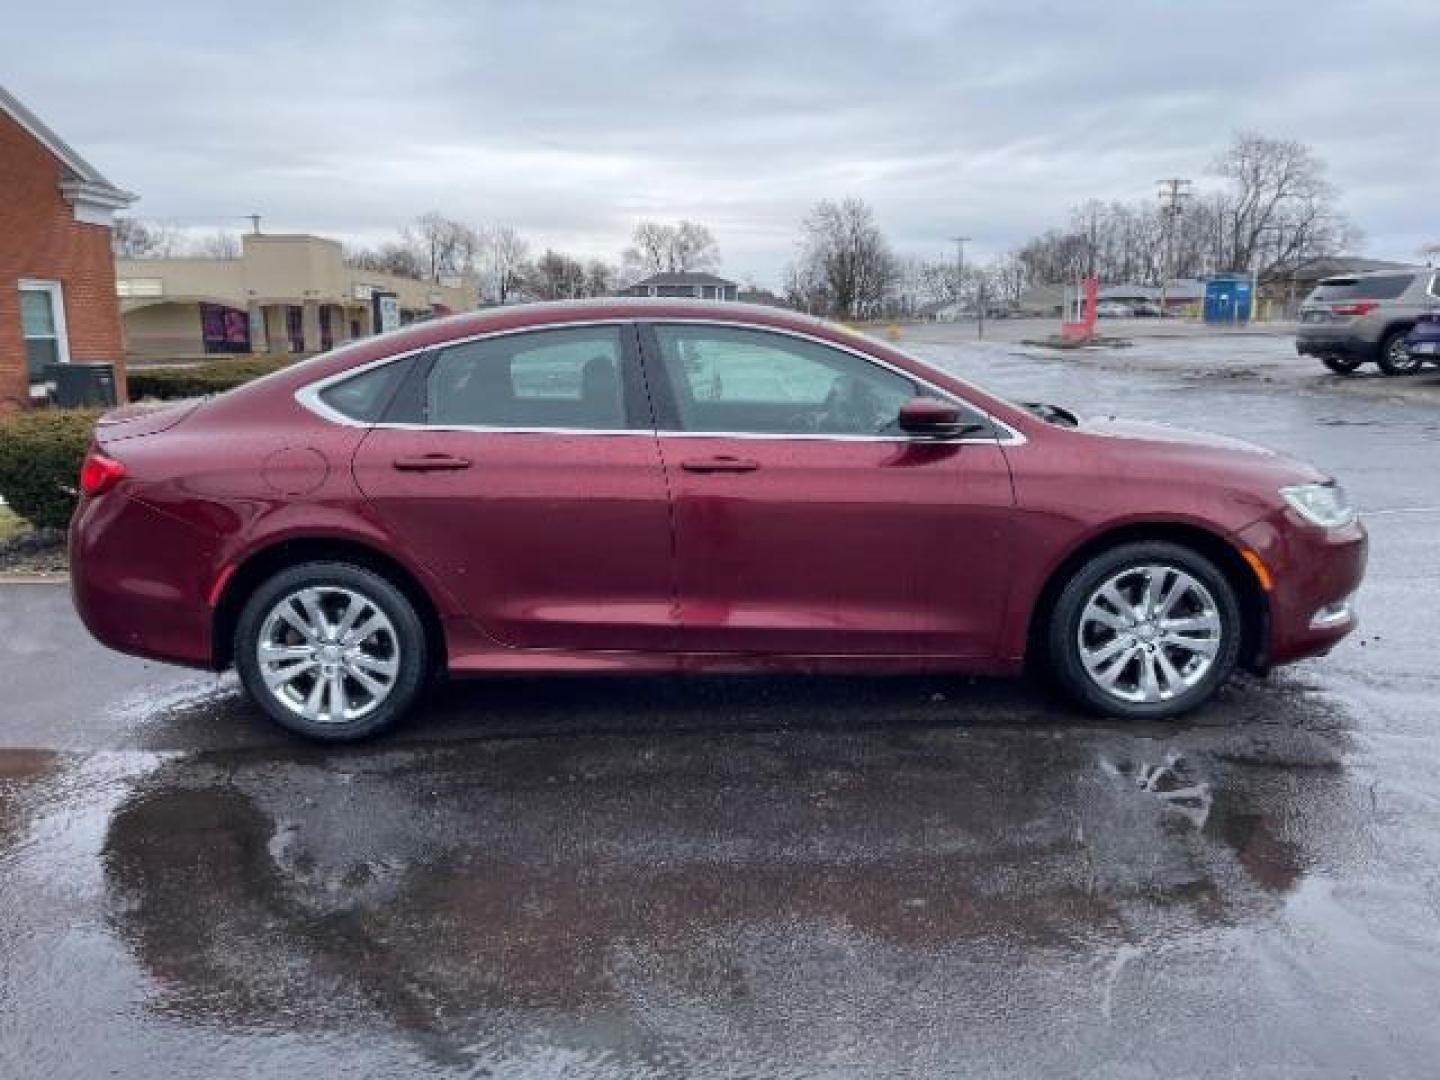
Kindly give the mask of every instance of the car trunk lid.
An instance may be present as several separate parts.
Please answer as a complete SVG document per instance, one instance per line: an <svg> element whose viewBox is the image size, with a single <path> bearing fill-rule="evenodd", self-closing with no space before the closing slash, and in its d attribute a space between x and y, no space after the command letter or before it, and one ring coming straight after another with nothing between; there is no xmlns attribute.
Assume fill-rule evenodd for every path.
<svg viewBox="0 0 1440 1080"><path fill-rule="evenodd" d="M96 426L95 433L96 442L103 446L127 439L160 433L174 427L200 407L204 398L169 402L149 402L129 405L108 412L101 417Z"/></svg>

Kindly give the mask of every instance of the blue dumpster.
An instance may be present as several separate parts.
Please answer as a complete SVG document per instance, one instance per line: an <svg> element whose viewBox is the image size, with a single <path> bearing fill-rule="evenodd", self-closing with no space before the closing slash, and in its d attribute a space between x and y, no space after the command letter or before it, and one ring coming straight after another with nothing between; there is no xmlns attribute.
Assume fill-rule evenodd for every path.
<svg viewBox="0 0 1440 1080"><path fill-rule="evenodd" d="M1214 276L1206 281L1203 316L1206 323L1233 323L1248 322L1252 316L1253 297L1251 280L1247 275L1231 274Z"/></svg>

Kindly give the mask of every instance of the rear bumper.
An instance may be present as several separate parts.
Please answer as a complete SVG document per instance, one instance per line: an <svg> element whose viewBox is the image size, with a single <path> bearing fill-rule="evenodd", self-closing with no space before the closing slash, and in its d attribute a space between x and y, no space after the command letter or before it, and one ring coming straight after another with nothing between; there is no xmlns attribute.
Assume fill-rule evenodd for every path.
<svg viewBox="0 0 1440 1080"><path fill-rule="evenodd" d="M82 501L71 522L69 534L72 597L77 611L90 633L107 646L121 652L195 667L212 668L212 613L206 594L216 553L213 538L126 494L123 486L97 499Z"/></svg>
<svg viewBox="0 0 1440 1080"><path fill-rule="evenodd" d="M1363 578L1368 552L1368 537L1360 523L1329 531L1303 522L1288 510L1281 511L1240 531L1239 540L1260 558L1273 582L1269 598L1269 635L1259 666L1269 668L1325 653L1356 628L1357 620L1353 600Z"/></svg>
<svg viewBox="0 0 1440 1080"><path fill-rule="evenodd" d="M1336 334L1312 333L1298 334L1294 345L1298 354L1317 357L1336 356L1364 360L1374 360L1378 352L1378 344L1354 337Z"/></svg>

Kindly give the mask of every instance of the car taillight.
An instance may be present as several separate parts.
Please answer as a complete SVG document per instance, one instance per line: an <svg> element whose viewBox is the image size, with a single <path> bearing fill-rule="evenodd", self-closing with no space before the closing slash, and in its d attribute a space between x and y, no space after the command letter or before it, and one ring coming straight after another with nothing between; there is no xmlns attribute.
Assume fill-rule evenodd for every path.
<svg viewBox="0 0 1440 1080"><path fill-rule="evenodd" d="M1349 317L1360 317L1368 314L1379 307L1379 303L1366 301L1347 304L1337 304L1332 306L1331 310L1333 314Z"/></svg>
<svg viewBox="0 0 1440 1080"><path fill-rule="evenodd" d="M126 475L126 468L122 463L105 455L98 450L92 449L88 454L82 466L80 477L81 492L87 497L95 497L109 490Z"/></svg>

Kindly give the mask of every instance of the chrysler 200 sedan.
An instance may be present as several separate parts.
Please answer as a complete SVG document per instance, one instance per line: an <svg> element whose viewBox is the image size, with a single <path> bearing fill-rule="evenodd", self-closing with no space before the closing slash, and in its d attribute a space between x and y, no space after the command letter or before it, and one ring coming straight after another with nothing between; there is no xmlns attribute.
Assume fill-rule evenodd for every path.
<svg viewBox="0 0 1440 1080"><path fill-rule="evenodd" d="M518 307L448 318L350 345L210 399L110 413L97 427L70 536L75 603L89 630L111 648L212 670L234 665L247 692L279 724L313 739L348 740L375 734L402 719L435 674L749 671L1018 673L1030 663L1088 709L1119 718L1169 718L1201 704L1240 666L1256 671L1326 652L1355 626L1352 602L1366 563L1366 534L1336 483L1311 467L1245 443L1149 424L1083 419L1058 406L1011 404L880 342L802 315L729 303L612 300Z"/></svg>

